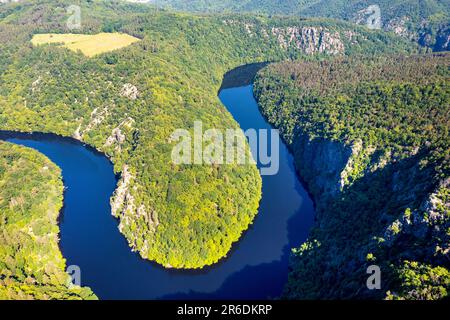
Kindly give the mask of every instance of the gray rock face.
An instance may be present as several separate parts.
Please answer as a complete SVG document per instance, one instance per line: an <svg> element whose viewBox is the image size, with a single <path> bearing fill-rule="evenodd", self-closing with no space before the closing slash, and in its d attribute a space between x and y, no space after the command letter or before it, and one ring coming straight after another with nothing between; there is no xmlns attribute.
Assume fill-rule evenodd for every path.
<svg viewBox="0 0 450 320"><path fill-rule="evenodd" d="M292 146L296 163L301 175L308 184L311 191L317 199L319 201L325 200L330 197L337 195L340 189L341 174L346 167L353 153L351 146L346 146L341 143L321 138L311 139L306 135L302 134L295 138Z"/></svg>
<svg viewBox="0 0 450 320"><path fill-rule="evenodd" d="M414 35L408 28L406 24L411 19L408 17L402 17L400 18L396 18L389 21L385 24L384 29L384 30L389 31L391 31L400 36L402 36L408 38L412 38Z"/></svg>
<svg viewBox="0 0 450 320"><path fill-rule="evenodd" d="M325 28L319 27L301 27L293 26L291 27L284 27L280 28L276 27L272 28L271 34L276 37L281 47L285 49L293 46L306 54L311 55L318 53L324 53L332 55L336 55L345 52L345 47L338 32L332 32Z"/></svg>
<svg viewBox="0 0 450 320"><path fill-rule="evenodd" d="M73 135L73 139L74 138L81 141L83 140L83 135L86 134L101 124L105 119L109 117L110 113L108 106L107 106L102 109L96 108L92 111L89 123L88 123L84 129L82 129L82 125L81 122Z"/></svg>
<svg viewBox="0 0 450 320"><path fill-rule="evenodd" d="M223 20L225 26L237 26L243 28L250 37L260 34L265 39L272 39L276 40L282 49L287 50L291 48L300 51L305 54L312 55L320 53L332 55L336 55L345 53L345 45L339 32L332 31L325 27L315 26L275 26L270 29L265 29L252 23L229 19ZM350 40L358 34L348 29L343 36ZM356 39L351 43L356 44Z"/></svg>
<svg viewBox="0 0 450 320"><path fill-rule="evenodd" d="M442 21L439 23L433 22L431 18L416 19L407 15L395 17L387 18L380 11L381 17L378 28L388 32L392 32L402 37L418 43L422 46L431 48L435 51L446 51L450 50L450 26L448 22ZM357 24L364 25L368 23L367 17L374 13L366 10L360 10L349 20Z"/></svg>
<svg viewBox="0 0 450 320"><path fill-rule="evenodd" d="M128 83L127 83L123 85L123 86L120 93L121 96L126 97L132 100L136 100L139 96L139 92L137 88L137 87L132 84Z"/></svg>
<svg viewBox="0 0 450 320"><path fill-rule="evenodd" d="M129 187L130 181L134 178L129 171L129 167L125 165L123 168L120 180L112 198L111 199L111 209L113 217L118 217L126 213L126 207L124 207L126 203L126 198L131 199L132 197L129 192Z"/></svg>

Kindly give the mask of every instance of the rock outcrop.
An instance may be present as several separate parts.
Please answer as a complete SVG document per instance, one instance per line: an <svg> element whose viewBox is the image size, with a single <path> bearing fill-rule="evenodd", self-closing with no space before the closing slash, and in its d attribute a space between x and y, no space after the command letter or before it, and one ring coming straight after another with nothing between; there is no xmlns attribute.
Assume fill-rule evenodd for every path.
<svg viewBox="0 0 450 320"><path fill-rule="evenodd" d="M290 27L282 27L284 28L272 27L271 34L277 38L278 42L282 48L287 49L292 46L300 50L306 54L311 55L318 53L323 53L332 55L336 55L345 52L345 47L343 42L341 39L339 32L332 32L325 28L319 27L299 27L294 26Z"/></svg>
<svg viewBox="0 0 450 320"><path fill-rule="evenodd" d="M362 145L360 141L346 144L322 138L311 138L301 132L291 145L299 172L307 184L316 202L317 228L325 231L316 233L300 248L292 266L298 278L305 268L325 268L321 271L331 276L320 281L335 281L335 286L344 287L340 281L365 277L363 272L368 264L384 265L383 270L400 268L404 261L419 261L425 265L448 265L450 254L450 221L449 217L450 207L449 187L450 179L443 180L434 191L429 189L431 185L428 178L432 173L419 166L420 152L414 152L405 159L396 159L387 154L377 155L375 148ZM368 207L367 211L356 209L353 213L347 205L340 207L341 200L348 197L355 199L355 205L364 205L364 202L353 197L369 197L376 189L385 197L375 209ZM347 178L348 173L353 171L362 164L361 157L369 157L369 161L365 162L358 180L366 186L368 194L360 194L362 189L352 190L352 185ZM367 290L355 295L370 298L387 298L386 291L372 292ZM286 293L287 297L306 297L308 293L300 293L288 284ZM358 219L371 221L372 226L368 227L366 222L364 229L359 231ZM364 241L352 244L353 233L357 233ZM328 234L330 230L335 230L340 236ZM321 297L332 297L331 293L326 292ZM378 188L381 182L388 190ZM334 206L345 210L330 210ZM335 223L347 224L336 228ZM372 179L376 186L371 188ZM312 276L308 272L305 277ZM354 248L348 251L348 247ZM373 261L366 259L378 259Z"/></svg>
<svg viewBox="0 0 450 320"><path fill-rule="evenodd" d="M388 247L404 248L410 252L410 256L434 257L434 260L442 264L448 263L448 259L450 255L450 237L447 233L450 228L450 220L448 216L450 209L450 199L446 195L450 185L450 179L446 179L427 197L417 209L411 210L407 210L397 219L392 222L386 229L384 236L387 241L383 244ZM412 247L407 249L408 243L405 243L405 238L409 242L413 239L429 239L426 246L418 247Z"/></svg>
<svg viewBox="0 0 450 320"><path fill-rule="evenodd" d="M450 49L450 26L447 26L440 29L437 34L435 47L434 48L435 51L449 51Z"/></svg>
<svg viewBox="0 0 450 320"><path fill-rule="evenodd" d="M256 83L255 95L259 102L263 113L280 131L293 153L296 166L315 201L317 222L308 239L300 248L294 250L291 266L290 280L286 286L285 297L289 299L311 299L356 298L384 299L405 297L405 281L399 279L411 271L408 261L426 268L447 266L450 258L450 214L450 177L439 183L434 164L429 162L428 157L432 151L432 143L425 141L419 145L401 146L391 148L378 141L376 145L369 145L370 140L361 135L352 135L352 140L346 140L332 133L312 129L306 116L297 121L292 121L293 112L286 112L285 101L273 95L274 90L281 90L277 85L271 87L259 78ZM367 278L366 270L369 265L378 265L384 274L382 290L372 291L365 286ZM440 284L431 286L433 290L441 288ZM298 108L303 115L309 111ZM292 102L299 103L300 99ZM293 88L286 86L286 90ZM411 295L417 297L424 295Z"/></svg>
<svg viewBox="0 0 450 320"><path fill-rule="evenodd" d="M99 110L99 108L95 108L91 113L89 122L83 130L82 128L82 124L80 123L76 130L73 134L72 137L78 140L83 140L83 135L89 132L101 124L109 115L109 111L108 107L104 107L103 109Z"/></svg>
<svg viewBox="0 0 450 320"><path fill-rule="evenodd" d="M129 244L132 250L135 251L139 248L139 253L144 259L148 253L149 246L152 238L150 236L154 234L160 224L157 212L151 208L150 210L143 204L139 204L136 200L131 191L138 189L137 185L132 186L132 182L135 178L130 171L129 167L125 165L122 170L121 176L120 180L111 200L111 205L112 215L119 219L119 230L121 233L129 235ZM141 221L145 221L145 225L136 226L136 221ZM139 228L139 232L129 233L130 228L134 229ZM142 245L137 245L140 240Z"/></svg>
<svg viewBox="0 0 450 320"><path fill-rule="evenodd" d="M418 43L422 46L431 48L435 51L446 51L450 50L450 26L448 22L435 23L428 19L415 20L409 16L405 15L403 16L386 18L383 16L380 17L378 28L388 32L392 32L402 37ZM357 24L364 25L368 25L368 17L374 14L374 12L367 12L367 10L361 10L354 15L350 20Z"/></svg>
<svg viewBox="0 0 450 320"><path fill-rule="evenodd" d="M112 130L111 134L107 139L104 145L104 147L116 146L115 147L115 151L120 152L122 146L126 140L126 132L129 132L133 130L134 119L130 117L127 117L126 119L122 121L119 125Z"/></svg>
<svg viewBox="0 0 450 320"><path fill-rule="evenodd" d="M139 96L139 91L136 86L133 85L129 83L125 83L127 84L124 84L120 92L120 95L124 97L126 97L132 100L136 100Z"/></svg>
<svg viewBox="0 0 450 320"><path fill-rule="evenodd" d="M42 76L40 76L34 81L33 82L31 86L31 90L33 94L34 93L39 90L39 85L41 84L42 80Z"/></svg>
<svg viewBox="0 0 450 320"><path fill-rule="evenodd" d="M253 23L247 22L243 22L236 20L228 19L223 21L223 23L228 26L237 26L243 28L247 34L251 37L259 34L264 39L268 40L273 39L277 41L282 49L287 50L293 48L300 51L305 54L310 55L321 53L332 55L344 54L345 50L345 45L340 33L335 31L332 31L324 27L302 26L285 26L281 27L275 26L268 30ZM354 45L356 42L356 32L351 31L347 31L347 38L351 37Z"/></svg>
<svg viewBox="0 0 450 320"><path fill-rule="evenodd" d="M300 134L293 141L292 147L297 166L303 179L307 182L312 193L319 199L327 199L336 196L341 188L341 175L351 159L353 153L351 145L347 146L337 142L321 138L311 138L305 134Z"/></svg>

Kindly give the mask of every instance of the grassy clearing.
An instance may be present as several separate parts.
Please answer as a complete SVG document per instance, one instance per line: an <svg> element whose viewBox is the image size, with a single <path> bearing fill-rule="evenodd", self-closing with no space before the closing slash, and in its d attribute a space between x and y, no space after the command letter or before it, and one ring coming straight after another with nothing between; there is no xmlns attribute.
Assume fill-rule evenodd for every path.
<svg viewBox="0 0 450 320"><path fill-rule="evenodd" d="M141 41L137 38L124 33L100 33L95 35L73 34L38 34L34 35L31 41L34 46L55 43L59 43L63 46L71 50L76 51L80 50L85 55L88 57L92 57L103 53L108 52L126 47L136 42Z"/></svg>

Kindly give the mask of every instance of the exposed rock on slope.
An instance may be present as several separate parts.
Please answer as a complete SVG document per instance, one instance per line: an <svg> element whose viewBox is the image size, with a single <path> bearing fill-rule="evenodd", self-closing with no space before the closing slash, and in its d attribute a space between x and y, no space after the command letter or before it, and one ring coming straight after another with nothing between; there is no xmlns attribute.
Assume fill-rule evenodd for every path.
<svg viewBox="0 0 450 320"><path fill-rule="evenodd" d="M444 37L448 36L450 5L448 1L434 0L421 1L413 0L379 0L375 2L364 0L320 0L310 1L242 0L192 0L188 1L182 0L152 0L156 5L186 11L221 12L254 12L272 15L276 14L307 17L323 17L346 20L362 25L370 24L370 28L379 28L389 32L394 32L406 38L438 51L445 50L440 44L439 35L445 33Z"/></svg>
<svg viewBox="0 0 450 320"><path fill-rule="evenodd" d="M434 26L428 20L424 19L419 23L412 21L412 18L408 16L404 16L400 17L395 17L387 20L380 25L385 31L392 32L402 37L418 43L423 46L432 48L435 51L446 51L450 49L448 41L450 37L449 25L445 24ZM354 18L354 21L359 24L364 24L366 23L365 19Z"/></svg>
<svg viewBox="0 0 450 320"><path fill-rule="evenodd" d="M105 147L115 146L115 151L119 154L121 150L121 146L125 143L127 137L126 134L132 135L132 132L134 132L133 124L135 122L133 118L129 117L128 117L120 123L117 127L113 129L111 134L107 139L104 146Z"/></svg>
<svg viewBox="0 0 450 320"><path fill-rule="evenodd" d="M420 266L449 266L450 250L450 218L449 178L441 182L438 188L423 199L422 194L431 187L426 178L431 172L420 169L416 159L407 160L410 164L390 160L387 173L382 165L372 172L368 169L377 165L377 160L371 147L361 148L357 145L346 145L338 142L320 138L309 139L307 135L301 135L292 145L297 168L306 182L316 201L317 207L318 228L325 232L330 233L326 241L321 237L311 236L309 241L297 252L298 256L292 261L302 261L294 269L290 276L298 279L290 282L285 291L285 297L294 299L307 297L322 298L335 298L332 292L319 291L313 296L295 287L296 280L304 281L305 276L298 276L309 268L315 268L319 265L326 266L320 273L326 272L320 283L334 282L337 290L355 276L360 279L360 292L349 289L347 298L354 297L401 299L441 299L447 295L446 291L439 290L449 289L450 273L444 268L438 267L442 274L420 292L406 280L399 284L383 283L383 291L370 291L364 288L365 270L370 264L383 265L384 282L391 276L385 261L422 261L413 265ZM349 209L328 210L332 206L340 207L341 198L351 198L355 196L352 186L345 180L346 172L364 154L372 158L365 170L367 175L357 180L356 184L367 184L367 192L372 193L372 183L376 185L384 182L389 190L378 190L385 195L385 204L379 208L372 208L368 205L367 211L358 212L367 216L358 217L355 212L340 211ZM351 238L360 233L358 219L373 219L372 239L368 233L365 240L352 244ZM401 267L395 262L400 277L411 272L411 264ZM343 244L334 243L333 231L341 234L346 239ZM396 216L388 208L397 206L401 208L411 207L416 209L398 209ZM318 254L317 247L326 246L327 250ZM351 255L341 253L348 248L353 248ZM336 213L349 218L337 219ZM307 266L311 261L315 261L315 266ZM305 277L315 277L307 272ZM391 291L385 289L393 287L398 288ZM355 199L355 204L359 205L361 201ZM413 204L422 198L421 204ZM353 290L359 286L357 282ZM336 221L341 221L338 227ZM371 195L360 195L364 197Z"/></svg>
<svg viewBox="0 0 450 320"><path fill-rule="evenodd" d="M123 85L123 86L120 93L121 95L128 98L132 100L136 100L138 98L139 94L137 87L129 83L127 83Z"/></svg>
<svg viewBox="0 0 450 320"><path fill-rule="evenodd" d="M435 48L436 51L449 51L450 49L450 26L447 26L440 29L437 34Z"/></svg>
<svg viewBox="0 0 450 320"><path fill-rule="evenodd" d="M83 135L89 132L101 124L109 115L109 111L108 107L104 107L103 109L99 110L99 108L95 108L91 113L89 122L83 130L82 128L82 124L80 123L76 131L74 132L73 137L78 140L83 140Z"/></svg>
<svg viewBox="0 0 450 320"><path fill-rule="evenodd" d="M285 49L293 46L305 53L309 55L316 53L324 53L332 55L343 53L346 50L338 32L331 32L327 29L320 27L295 27L290 27L278 28L276 27L272 28L272 35L276 37L281 47Z"/></svg>
<svg viewBox="0 0 450 320"><path fill-rule="evenodd" d="M320 138L315 138L311 139L308 135L300 134L293 142L292 147L297 166L302 177L309 183L309 187L318 198L324 199L335 196L340 189L341 174L351 159L352 154L352 150L350 146L346 146L340 143Z"/></svg>
<svg viewBox="0 0 450 320"><path fill-rule="evenodd" d="M135 179L131 173L129 167L125 165L123 168L118 186L111 200L112 215L120 220L119 227L120 232L125 232L131 228L135 229L139 229L139 231L132 234L133 238L129 239L129 244L132 250L135 251L139 250L140 255L145 259L148 255L148 251L153 240L152 238L160 223L158 215L156 211L152 209L148 210L144 204L138 204L132 193L137 189L136 185L131 189L130 187L131 181ZM145 223L145 225L136 222L136 216L142 217L142 219Z"/></svg>
<svg viewBox="0 0 450 320"><path fill-rule="evenodd" d="M118 217L126 212L126 206L125 206L127 198L130 199L132 198L129 193L129 186L131 181L133 177L129 171L128 166L124 166L122 171L120 180L117 187L111 200L111 208L113 216Z"/></svg>

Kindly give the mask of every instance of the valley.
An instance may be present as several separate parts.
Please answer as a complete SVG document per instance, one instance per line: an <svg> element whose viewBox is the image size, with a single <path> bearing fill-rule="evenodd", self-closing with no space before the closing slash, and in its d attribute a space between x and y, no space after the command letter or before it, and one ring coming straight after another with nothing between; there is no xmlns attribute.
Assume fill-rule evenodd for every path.
<svg viewBox="0 0 450 320"><path fill-rule="evenodd" d="M339 9L337 16L326 11L319 0L300 10L310 17L290 15L290 2L255 11L250 1L240 3L248 9L237 8L226 0L227 10L198 7L194 0L188 13L120 1L79 1L80 23L76 30L67 22L70 0L32 0L0 5L0 131L7 142L0 142L0 204L0 228L4 234L0 242L0 298L5 299L274 299L444 299L449 287L448 252L449 54L429 52L447 50L445 16L436 13L445 5L428 3L424 14L412 5L405 35L388 28L389 23L402 16L405 6L392 3L395 13L384 22L384 30L370 29ZM261 163L174 162L173 151L177 143L172 134L178 130L195 135L198 122L203 130L280 130L279 171L274 176L261 174ZM367 267L376 264L382 269L382 288L374 291L366 287ZM68 284L64 268L78 264L83 272L81 287ZM35 220L44 219L49 231L45 241L35 236ZM189 152L190 160L203 155L209 141L202 141ZM366 2L338 1L332 8L358 8ZM249 160L256 153L250 140L239 148ZM31 180L22 184L18 166L22 163ZM36 263L36 255L52 261L48 270ZM52 248L44 255L32 240ZM30 193L30 183L36 199L19 195ZM41 178L35 168L47 166ZM13 220L22 214L30 220ZM185 10L172 1L173 8ZM26 254L16 248L28 247ZM62 180L68 189L63 193Z"/></svg>
<svg viewBox="0 0 450 320"><path fill-rule="evenodd" d="M344 23L331 23L327 21L281 20L193 16L155 11L150 7L129 5L118 2L107 6L99 2L85 2L84 28L94 34L104 30L118 30L143 40L126 48L90 58L53 45L30 47L28 43L36 31L36 24L31 17L38 13L42 18L38 33L67 33L64 17L64 0L12 5L0 26L0 36L7 45L1 53L0 65L2 88L0 94L0 121L2 130L49 132L76 138L107 154L114 164L114 172L122 176L112 200L112 212L120 221L119 230L128 240L131 250L139 252L141 257L171 268L194 269L214 264L227 254L231 247L254 220L261 196L261 179L255 166L227 165L216 168L212 166L172 166L170 158L173 145L167 142L176 128L192 129L193 121L202 121L204 129L236 128L237 124L215 96L221 85L222 75L228 70L245 63L276 60L303 55L355 54L364 51L416 51L416 47L395 38L395 46L389 46L391 36ZM304 31L304 47L292 42L287 42L283 32L288 32L294 23L299 30L310 30L328 40L319 42ZM279 35L266 37L267 29L274 29ZM347 30L353 30L355 39L349 40ZM247 31L251 23L253 32ZM226 188L221 187L228 180Z"/></svg>

